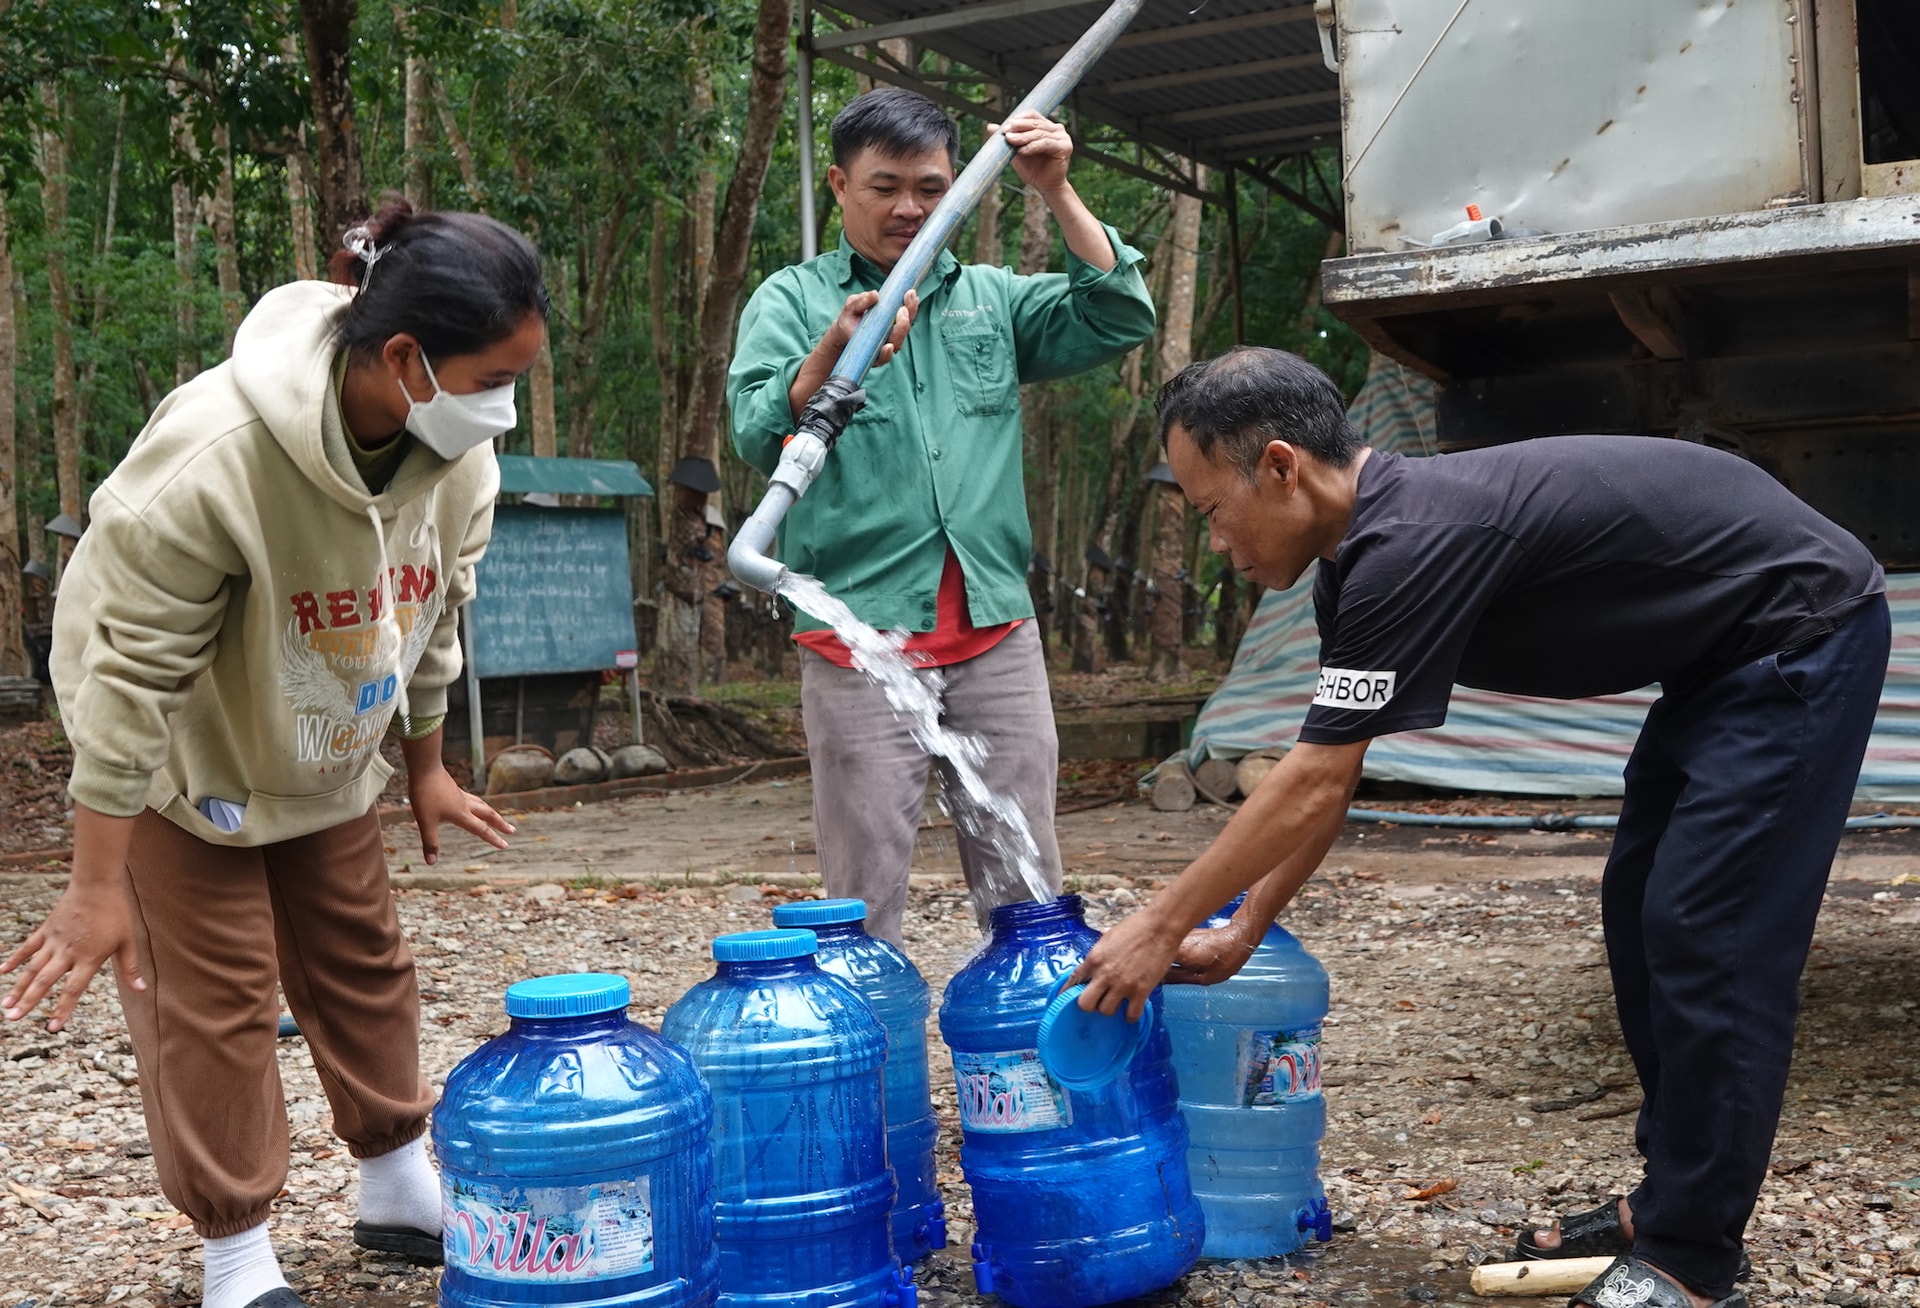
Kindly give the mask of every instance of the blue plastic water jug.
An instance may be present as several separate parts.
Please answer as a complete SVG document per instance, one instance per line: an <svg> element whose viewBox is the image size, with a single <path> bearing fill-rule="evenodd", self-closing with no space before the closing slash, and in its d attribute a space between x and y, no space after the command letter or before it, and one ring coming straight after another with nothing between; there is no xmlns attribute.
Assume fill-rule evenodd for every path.
<svg viewBox="0 0 1920 1308"><path fill-rule="evenodd" d="M1085 922L1080 898L1070 895L1051 901L1008 904L992 910L992 941L947 985L939 1017L942 1036L952 1052L963 1135L961 1160L973 1197L978 1231L973 1253L977 1289L1023 1308L1079 1308L1121 1300L1166 1286L1190 1269L1201 1253L1205 1222L1187 1180L1187 1131L1179 1113L1168 1039L1158 1021L1123 1073L1092 1090L1070 1090L1051 1078L1037 1052L1040 1021L1052 997L1099 937Z"/></svg>
<svg viewBox="0 0 1920 1308"><path fill-rule="evenodd" d="M689 990L666 1014L662 1031L684 1046L712 1092L716 1227L720 1266L720 1304L727 1308L914 1308L918 1292L892 1252L890 1221L896 1186L886 1159L882 1077L887 1035L860 993L817 966L811 930L776 930L722 935L711 945L717 973Z"/></svg>
<svg viewBox="0 0 1920 1308"><path fill-rule="evenodd" d="M1321 1087L1320 1028L1329 1008L1328 974L1293 935L1272 925L1244 967L1233 978L1212 986L1171 985L1160 992L1190 1138L1189 1170L1207 1222L1205 1256L1226 1259L1274 1257L1298 1250L1310 1237L1331 1240L1331 1216L1317 1172L1326 1116ZM1204 925L1222 927L1240 903L1237 899Z"/></svg>
<svg viewBox="0 0 1920 1308"><path fill-rule="evenodd" d="M938 1194L935 1153L939 1131L930 1100L926 1027L931 1005L928 985L906 955L891 943L868 935L864 925L868 910L864 900L853 898L789 903L774 907L775 927L812 929L818 939L816 962L825 971L850 983L866 998L887 1032L888 1049L884 1070L887 1153L899 1187L893 1213L894 1251L905 1262L915 1262L946 1245L944 1206Z"/></svg>
<svg viewBox="0 0 1920 1308"><path fill-rule="evenodd" d="M685 1052L626 1017L629 983L617 975L575 974L520 981L505 992L510 1029L468 1056L451 1072L433 1117L432 1137L442 1176L445 1269L440 1284L440 1308L492 1308L535 1304L558 1308L704 1308L715 1303L718 1287L710 1149L711 1098Z"/></svg>

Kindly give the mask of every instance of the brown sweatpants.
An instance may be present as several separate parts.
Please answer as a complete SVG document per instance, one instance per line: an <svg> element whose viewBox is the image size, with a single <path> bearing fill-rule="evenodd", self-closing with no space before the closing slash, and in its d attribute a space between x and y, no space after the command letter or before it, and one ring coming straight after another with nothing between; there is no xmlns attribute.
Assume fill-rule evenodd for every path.
<svg viewBox="0 0 1920 1308"><path fill-rule="evenodd" d="M288 1176L288 1116L276 1058L279 986L307 1041L339 1134L356 1158L382 1155L422 1135L432 1098L419 1062L419 1003L412 954L398 927L376 813L318 833L257 848L232 848L205 843L148 809L137 820L126 883L144 992L119 987L137 1062L143 1107L163 1191L205 1238L232 1235L261 1223Z"/></svg>

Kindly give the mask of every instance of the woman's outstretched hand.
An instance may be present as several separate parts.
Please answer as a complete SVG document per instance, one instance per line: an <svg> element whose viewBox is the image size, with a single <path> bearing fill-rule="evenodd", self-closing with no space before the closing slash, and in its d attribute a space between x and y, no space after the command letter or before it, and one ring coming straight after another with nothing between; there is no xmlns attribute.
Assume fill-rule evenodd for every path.
<svg viewBox="0 0 1920 1308"><path fill-rule="evenodd" d="M440 853L439 831L442 824L450 824L468 832L498 849L508 848L506 837L516 830L508 820L480 797L462 789L446 770L437 765L409 774L409 798L413 817L419 830L424 860L429 866L436 863Z"/></svg>
<svg viewBox="0 0 1920 1308"><path fill-rule="evenodd" d="M0 1005L0 1013L8 1022L24 1018L59 985L60 989L47 1029L53 1033L62 1030L94 976L112 958L122 983L134 991L147 988L138 966L124 872L134 819L105 815L76 804L73 871L70 882L48 917L0 964L0 975L21 972Z"/></svg>

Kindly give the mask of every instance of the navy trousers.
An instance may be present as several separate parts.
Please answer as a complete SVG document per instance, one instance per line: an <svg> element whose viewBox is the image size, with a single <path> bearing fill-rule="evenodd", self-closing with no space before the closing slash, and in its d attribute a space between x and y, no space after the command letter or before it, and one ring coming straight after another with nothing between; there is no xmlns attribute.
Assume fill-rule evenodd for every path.
<svg viewBox="0 0 1920 1308"><path fill-rule="evenodd" d="M1861 765L1888 664L1891 624L1885 600L1877 597L1823 639L1751 662L1679 698L1664 697L1653 706L1626 770L1626 796L1602 885L1603 920L1619 1018L1645 1097L1636 1128L1645 1181L1630 1197L1636 1229L1635 1252L1700 1292L1719 1298L1731 1293L1746 1226L1768 1167L1791 1057L1801 977L1826 883Z"/></svg>

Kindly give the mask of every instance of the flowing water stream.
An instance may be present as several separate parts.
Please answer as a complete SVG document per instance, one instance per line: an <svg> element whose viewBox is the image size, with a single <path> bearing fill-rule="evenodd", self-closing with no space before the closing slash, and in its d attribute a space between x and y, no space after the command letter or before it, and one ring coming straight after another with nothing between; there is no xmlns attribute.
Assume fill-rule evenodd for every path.
<svg viewBox="0 0 1920 1308"><path fill-rule="evenodd" d="M944 680L937 671L916 668L902 652L905 633L883 633L858 620L847 605L829 593L817 579L788 570L783 575L777 592L793 606L829 625L852 652L853 664L882 690L894 712L906 722L914 739L930 754L943 759L958 785L943 785L943 802L961 832L994 848L1017 874L1028 896L1041 902L1054 897L1042 874L1039 850L1026 816L1012 797L992 790L980 772L987 753L985 742L977 735L952 729L941 722ZM1001 887L992 887L999 902L1018 898Z"/></svg>

